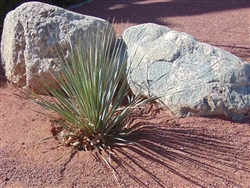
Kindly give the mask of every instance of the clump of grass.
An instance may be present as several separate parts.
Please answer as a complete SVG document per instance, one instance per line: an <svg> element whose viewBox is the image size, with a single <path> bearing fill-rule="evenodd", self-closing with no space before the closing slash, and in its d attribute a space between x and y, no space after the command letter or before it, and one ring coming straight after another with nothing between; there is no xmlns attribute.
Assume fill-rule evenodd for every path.
<svg viewBox="0 0 250 188"><path fill-rule="evenodd" d="M113 31L110 27L100 28L94 33L85 33L84 37L76 37L75 42L70 44L67 50L69 53L66 59L60 46L58 52L60 59L58 66L62 70L59 72L51 72L52 76L56 80L56 84L51 86L42 83L44 87L43 91L51 96L49 100L29 92L27 96L40 105L57 113L60 117L59 119L51 116L49 113L44 114L54 119L64 132L63 136L66 141L66 145L78 150L93 151L108 151L113 147L119 145L136 144L128 138L133 134L133 128L128 125L127 120L135 108L148 102L152 99L141 98L141 93L129 98L128 96L130 90L124 75L129 69L126 65L126 54L122 50L123 43L121 39L114 42ZM128 98L128 103L122 107L122 102Z"/></svg>

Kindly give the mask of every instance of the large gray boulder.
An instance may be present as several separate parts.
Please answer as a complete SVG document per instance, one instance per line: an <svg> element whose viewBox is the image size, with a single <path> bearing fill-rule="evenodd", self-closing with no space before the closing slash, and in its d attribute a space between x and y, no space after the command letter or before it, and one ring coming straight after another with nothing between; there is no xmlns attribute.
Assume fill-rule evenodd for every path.
<svg viewBox="0 0 250 188"><path fill-rule="evenodd" d="M59 43L62 51L65 51L65 56L66 56L69 43L74 43L76 37L83 36L87 32L95 34L97 32L101 32L105 28L110 28L115 40L115 34L111 24L104 20L89 16L79 14L54 6L37 2L29 2L21 5L14 10L8 13L4 21L1 47L2 57L2 61L6 77L11 81L22 87L25 86L37 93L41 93L40 88L44 85L40 83L43 83L50 85L54 84L54 79L52 79L50 71L61 71L56 65L58 60L58 56L57 52Z"/></svg>
<svg viewBox="0 0 250 188"><path fill-rule="evenodd" d="M242 120L248 116L250 111L250 64L223 50L207 44L199 42L193 37L185 33L172 30L168 28L154 24L144 24L132 27L125 30L122 36L127 46L128 56L128 66L129 68L128 81L134 94L140 90L146 95L160 97L160 99L169 109L180 117L184 117L192 115L202 116L215 115L225 115L237 121Z"/></svg>

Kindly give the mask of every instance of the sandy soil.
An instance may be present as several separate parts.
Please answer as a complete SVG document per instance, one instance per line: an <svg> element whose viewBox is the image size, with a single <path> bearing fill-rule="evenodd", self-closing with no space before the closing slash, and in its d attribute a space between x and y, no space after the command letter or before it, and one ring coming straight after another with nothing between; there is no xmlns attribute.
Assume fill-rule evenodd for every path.
<svg viewBox="0 0 250 188"><path fill-rule="evenodd" d="M129 187L243 187L250 187L250 121L241 124L220 118L206 118L198 117L184 118L177 120L162 109L158 109L152 104L142 111L143 113L135 112L132 117L132 125L137 125L140 133L139 139L144 149L133 146L115 149L116 155L111 156L112 164L120 176L120 184ZM98 187L114 187L118 186L111 172L88 152L80 152L69 154L70 149L64 146L62 142L52 139L43 142L39 141L52 135L53 121L33 111L45 111L39 106L34 104L26 99L22 99L13 95L13 93L21 94L18 89L10 85L1 86L0 94L1 116L1 145L0 152L1 156L0 167L0 187ZM60 156L64 158L57 161Z"/></svg>
<svg viewBox="0 0 250 188"><path fill-rule="evenodd" d="M104 156L111 159L112 165L119 175L118 179L121 187L188 187L192 188L199 187L246 188L250 187L250 120L243 123L236 123L222 117L193 117L177 119L163 109L159 109L152 103L141 111L135 112L131 118L132 126L138 126L139 142L143 145L143 149L135 146L130 146L114 149L115 155ZM69 153L70 149L64 146L60 140L51 139L40 143L41 139L46 138L52 135L54 124L49 119L34 111L46 111L43 108L25 99L17 97L13 93L20 94L20 90L10 84L0 84L0 187L9 188L23 188L30 187L34 188L103 187L119 187L112 173L94 157L89 152L77 152ZM250 12L250 2L245 0L225 1L197 1L193 0L187 1L176 0L172 1L149 0L145 1L104 1L97 0L84 6L76 9L74 11L97 16L102 18L115 17L119 20L116 29L119 35L125 27L120 20L130 20L129 26L147 22L152 22L172 27L172 28L192 34L200 40L223 48L250 62L250 26L249 22Z"/></svg>

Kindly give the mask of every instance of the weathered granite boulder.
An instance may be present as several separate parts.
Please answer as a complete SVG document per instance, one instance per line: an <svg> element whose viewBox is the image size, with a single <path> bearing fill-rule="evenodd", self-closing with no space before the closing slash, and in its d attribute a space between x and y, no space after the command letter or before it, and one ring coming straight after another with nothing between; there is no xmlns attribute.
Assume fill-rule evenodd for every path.
<svg viewBox="0 0 250 188"><path fill-rule="evenodd" d="M193 37L185 33L175 31L165 27L154 24L143 24L137 26L131 27L125 30L122 36L127 46L128 56L128 66L130 69L128 76L128 81L133 92L137 93L140 88L147 96L152 96L161 97L160 100L173 112L177 114L181 117L192 115L202 116L215 115L225 115L237 121L242 120L248 116L250 111L250 64L223 50L207 44L199 42Z"/></svg>
<svg viewBox="0 0 250 188"><path fill-rule="evenodd" d="M89 16L79 14L54 6L37 2L29 2L21 5L14 10L8 13L4 21L1 47L2 57L2 61L5 71L6 78L20 86L25 86L37 93L41 93L40 87L42 87L41 81L49 85L54 84L54 80L51 76L50 70L55 71L61 70L56 66L58 59L57 49L59 44L63 51L67 54L66 50L69 44L75 41L75 37L82 36L87 32L93 33L100 32L106 27L111 29L115 40L115 34L111 24L104 20Z"/></svg>

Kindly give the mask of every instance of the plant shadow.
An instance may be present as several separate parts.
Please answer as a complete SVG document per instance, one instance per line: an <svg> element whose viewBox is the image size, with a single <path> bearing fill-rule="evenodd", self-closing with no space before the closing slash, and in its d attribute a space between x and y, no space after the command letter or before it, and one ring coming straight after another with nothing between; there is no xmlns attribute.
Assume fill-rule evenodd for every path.
<svg viewBox="0 0 250 188"><path fill-rule="evenodd" d="M141 187L151 187L147 183L140 179L140 173L146 173L146 174L154 185L153 187L166 187L166 179L169 173L188 182L193 185L203 187L225 185L236 187L241 187L243 183L235 174L235 172L250 173L250 168L249 164L250 160L249 155L243 152L232 143L223 138L223 136L216 136L216 134L210 133L203 127L189 127L173 126L167 123L149 123L146 119L145 122L139 123L137 130L140 147L136 146L130 145L125 148L118 148L116 151L117 155L112 157L113 161L125 172L138 183ZM164 174L164 176L158 176L158 174ZM163 171L161 173L157 170ZM204 178L204 176L208 177L210 178ZM154 168L155 165L158 169ZM136 173L136 168L138 172Z"/></svg>

